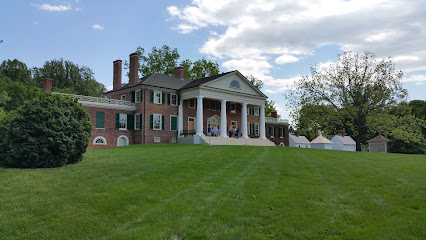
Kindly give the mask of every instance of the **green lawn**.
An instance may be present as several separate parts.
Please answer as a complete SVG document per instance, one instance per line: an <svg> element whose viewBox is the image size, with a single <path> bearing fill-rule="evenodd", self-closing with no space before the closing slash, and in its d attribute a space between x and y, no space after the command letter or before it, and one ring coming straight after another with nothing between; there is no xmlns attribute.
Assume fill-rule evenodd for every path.
<svg viewBox="0 0 426 240"><path fill-rule="evenodd" d="M116 148L89 150L81 163L53 169L8 169L0 167L0 239L260 239L426 239L426 233L426 155L383 154L277 147L218 146L181 145L171 144L167 145L138 145Z"/></svg>

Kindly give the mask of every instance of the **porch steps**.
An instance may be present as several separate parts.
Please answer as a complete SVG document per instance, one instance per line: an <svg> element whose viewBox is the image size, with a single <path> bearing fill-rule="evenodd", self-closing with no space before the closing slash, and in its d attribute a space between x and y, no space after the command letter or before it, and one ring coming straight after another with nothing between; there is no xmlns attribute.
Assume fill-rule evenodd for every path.
<svg viewBox="0 0 426 240"><path fill-rule="evenodd" d="M275 146L275 144L269 140L268 139L248 138L233 138L213 137L204 136L200 138L201 142L202 143L210 145L240 145L259 146Z"/></svg>

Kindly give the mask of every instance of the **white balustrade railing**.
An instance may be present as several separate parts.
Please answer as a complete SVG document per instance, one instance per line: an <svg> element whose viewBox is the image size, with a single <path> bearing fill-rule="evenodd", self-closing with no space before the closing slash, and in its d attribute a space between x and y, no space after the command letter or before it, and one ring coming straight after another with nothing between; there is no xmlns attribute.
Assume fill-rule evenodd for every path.
<svg viewBox="0 0 426 240"><path fill-rule="evenodd" d="M88 96L79 95L62 93L52 92L52 94L59 94L64 96L68 96L74 99L78 99L78 101L89 102L102 103L116 105L130 106L133 107L135 106L135 103L129 101L119 100L115 99L103 98Z"/></svg>
<svg viewBox="0 0 426 240"><path fill-rule="evenodd" d="M270 117L265 117L265 122L280 123L289 124L289 120L285 119L276 118Z"/></svg>

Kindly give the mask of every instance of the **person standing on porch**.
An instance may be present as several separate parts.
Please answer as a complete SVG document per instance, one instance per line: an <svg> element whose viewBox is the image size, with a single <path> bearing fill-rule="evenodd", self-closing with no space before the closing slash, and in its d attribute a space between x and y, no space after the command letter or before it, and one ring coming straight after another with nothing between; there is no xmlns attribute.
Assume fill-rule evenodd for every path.
<svg viewBox="0 0 426 240"><path fill-rule="evenodd" d="M238 140L239 136L240 131L239 126L236 131L236 137Z"/></svg>
<svg viewBox="0 0 426 240"><path fill-rule="evenodd" d="M211 136L211 129L209 125L207 135L210 136Z"/></svg>
<svg viewBox="0 0 426 240"><path fill-rule="evenodd" d="M213 130L214 132L214 136L217 136L218 130L217 126L215 126Z"/></svg>

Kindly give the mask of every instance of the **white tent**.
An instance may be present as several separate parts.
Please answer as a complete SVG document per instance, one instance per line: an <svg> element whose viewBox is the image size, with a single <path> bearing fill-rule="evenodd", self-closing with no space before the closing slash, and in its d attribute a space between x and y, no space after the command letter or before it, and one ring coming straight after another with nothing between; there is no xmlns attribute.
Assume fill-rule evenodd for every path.
<svg viewBox="0 0 426 240"><path fill-rule="evenodd" d="M310 148L310 143L308 139L305 136L289 135L289 146L292 147Z"/></svg>
<svg viewBox="0 0 426 240"><path fill-rule="evenodd" d="M310 142L311 146L311 148L326 149L332 149L332 142L326 138L321 135L319 136Z"/></svg>
<svg viewBox="0 0 426 240"><path fill-rule="evenodd" d="M332 149L335 150L352 151L356 151L356 142L349 136L344 136L336 135L331 139L332 143Z"/></svg>

